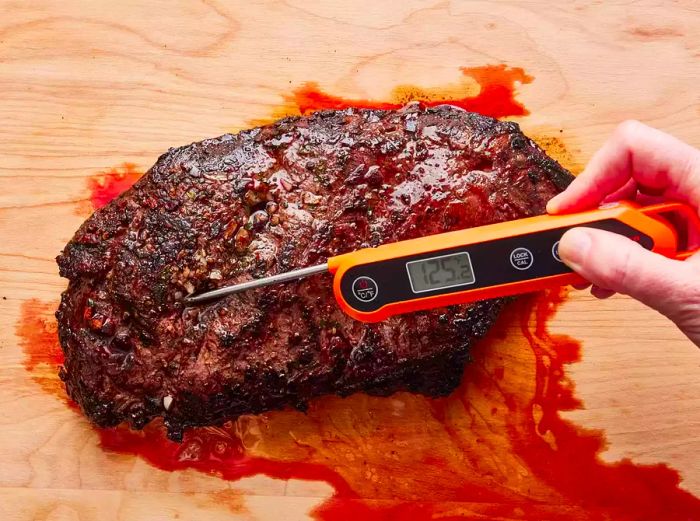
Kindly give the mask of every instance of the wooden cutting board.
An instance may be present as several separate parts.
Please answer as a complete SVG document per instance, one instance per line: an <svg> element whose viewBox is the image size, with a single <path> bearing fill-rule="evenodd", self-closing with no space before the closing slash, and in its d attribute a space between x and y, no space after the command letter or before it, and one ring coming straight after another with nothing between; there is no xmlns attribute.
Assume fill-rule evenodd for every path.
<svg viewBox="0 0 700 521"><path fill-rule="evenodd" d="M483 71L504 72L506 91L514 79L513 106L506 112L568 167L578 170L620 121L634 117L700 146L700 13L695 2L159 2L0 1L0 519L632 519L587 502L566 483L585 470L573 454L569 471L562 462L563 440L542 422L543 408L527 398L521 406L536 423L547 457L564 469L557 479L545 478L550 460L539 466L513 449L520 432L491 409L494 419L471 423L448 455L439 431L401 411L438 408L458 423L463 416L452 399L439 403L408 396L319 400L306 417L295 412L245 419L244 434L258 433L254 443L243 448L261 460L242 478L219 466L170 470L151 445L128 452L118 439L104 439L64 400L51 355L42 354L56 339L51 314L66 283L59 278L54 258L93 207L128 184L130 171L145 171L164 150L294 112L304 103L341 103L343 100L476 99L489 84ZM687 506L685 519L700 519L700 354L665 318L622 296L600 303L584 293L571 293L535 339L566 334L580 344L580 361L563 365L566 377L555 375L564 394L571 392L580 401L559 407L553 425L596 430L602 444L596 466L613 464L627 458L631 473L680 477L680 492L673 483L650 480L639 496L653 501L660 490ZM493 373L515 400L507 405L507 419L522 411L517 397L529 397L528 364L542 363L543 370L562 353L518 355L517 345L535 319L524 306L504 320L502 336L494 335L475 354L475 367L486 368L497 352L506 358ZM422 467L430 480L444 479L439 490L449 490L451 480L481 485L440 495L415 478L408 491L390 486ZM470 369L462 387L472 404L489 403L493 385ZM365 454L386 424L398 429L391 433L392 447L370 466L355 455ZM374 432L356 428L350 437L339 411L362 411L365 427L382 418ZM622 496L625 480L590 485ZM326 499L335 492L352 500L334 511ZM318 440L349 450L347 462ZM525 485L534 476L545 485L536 493ZM488 459L478 447L481 438L492 441ZM318 466L295 466L302 452ZM491 495L502 484L509 492Z"/></svg>

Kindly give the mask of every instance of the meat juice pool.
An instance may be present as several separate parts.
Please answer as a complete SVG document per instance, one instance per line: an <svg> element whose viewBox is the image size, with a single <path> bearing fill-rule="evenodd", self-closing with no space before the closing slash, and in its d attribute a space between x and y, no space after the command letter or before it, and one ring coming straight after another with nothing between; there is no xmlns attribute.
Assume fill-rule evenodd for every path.
<svg viewBox="0 0 700 521"><path fill-rule="evenodd" d="M476 346L460 386L447 398L434 399L403 393L385 399L356 394L344 399L332 396L313 400L307 413L282 411L242 418L221 428L190 429L181 445L167 440L161 425L156 421L137 433L124 427L97 430L103 450L137 456L165 471L192 469L234 480L260 473L280 479L302 479L328 482L336 492L311 513L317 519L472 519L495 518L571 520L578 519L700 519L700 501L679 488L679 474L663 465L643 466L626 461L615 464L603 464L597 456L606 444L602 432L586 430L561 419L558 412L581 407L563 368L580 358L580 344L569 337L549 334L547 324L564 297L558 291L523 297L507 309L485 339ZM527 109L515 99L516 83L529 83L534 79L521 69L499 65L461 69L463 74L479 83L479 92L459 94L403 86L395 89L389 102L348 99L328 94L311 82L285 96L285 113L307 114L316 110L355 107L395 109L415 97L432 106L447 103L495 117L528 115ZM43 390L69 402L56 372L63 360L52 315L57 304L34 300L25 302L16 330L25 353L25 368ZM133 184L141 174L134 165L126 164L89 179L92 208L99 208Z"/></svg>
<svg viewBox="0 0 700 521"><path fill-rule="evenodd" d="M546 293L522 298L506 310L486 339L477 345L460 387L447 398L433 399L401 392L398 397L382 398L355 395L348 398L326 397L313 401L307 414L286 410L247 418L221 428L192 429L181 444L168 441L160 424L155 421L138 433L124 427L97 430L103 450L134 455L165 471L193 469L230 480L261 474L281 479L303 479L328 482L336 492L313 512L317 519L352 519L360 514L370 519L470 519L478 516L535 519L699 519L700 501L678 488L679 474L663 465L639 466L627 461L612 465L602 463L597 456L605 444L603 433L585 430L561 419L558 412L580 406L564 373L564 366L579 359L580 345L571 338L548 334L547 323L563 298L559 293ZM62 359L51 318L55 305L31 300L23 305L19 331L26 354L25 366L45 391L68 401L56 373Z"/></svg>

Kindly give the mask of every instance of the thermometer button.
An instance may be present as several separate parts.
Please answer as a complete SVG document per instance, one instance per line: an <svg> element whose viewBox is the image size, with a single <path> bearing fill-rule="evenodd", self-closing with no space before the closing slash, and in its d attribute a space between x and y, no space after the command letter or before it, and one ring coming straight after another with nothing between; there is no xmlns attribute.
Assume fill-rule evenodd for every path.
<svg viewBox="0 0 700 521"><path fill-rule="evenodd" d="M559 247L559 241L556 241L552 247L552 255L556 261L561 262L562 262L561 258L560 258L558 249Z"/></svg>
<svg viewBox="0 0 700 521"><path fill-rule="evenodd" d="M378 296L378 285L372 278L365 276L359 276L352 282L352 292L355 297L362 302L371 302Z"/></svg>
<svg viewBox="0 0 700 521"><path fill-rule="evenodd" d="M519 270L525 270L529 269L532 265L534 261L533 255L531 251L522 247L520 247L513 250L510 255L510 262L513 267Z"/></svg>

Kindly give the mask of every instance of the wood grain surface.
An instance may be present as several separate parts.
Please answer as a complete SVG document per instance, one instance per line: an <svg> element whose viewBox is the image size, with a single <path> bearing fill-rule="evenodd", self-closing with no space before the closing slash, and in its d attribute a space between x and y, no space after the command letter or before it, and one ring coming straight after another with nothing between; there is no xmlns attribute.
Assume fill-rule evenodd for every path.
<svg viewBox="0 0 700 521"><path fill-rule="evenodd" d="M700 146L700 6L695 2L450 2L306 1L228 2L210 0L125 2L59 0L27 2L0 0L0 429L0 520L278 519L305 519L310 509L333 491L326 483L253 476L232 483L195 471L164 472L137 458L103 451L88 423L28 375L16 330L22 303L33 299L55 305L64 286L53 259L84 219L89 197L86 180L96 173L128 161L145 170L168 148L241 128L276 113L289 90L312 80L327 92L348 97L382 99L401 83L440 89L465 82L459 68L501 63L522 68L535 79L519 87L517 96L531 114L518 120L527 134L561 139L573 164L583 164L620 120L634 117ZM665 463L680 472L683 488L700 496L700 352L659 315L624 297L598 301L577 292L559 310L550 328L582 341L584 358L567 369L585 408L564 414L577 425L604 430L609 445L601 457L608 462L628 458L639 464Z"/></svg>

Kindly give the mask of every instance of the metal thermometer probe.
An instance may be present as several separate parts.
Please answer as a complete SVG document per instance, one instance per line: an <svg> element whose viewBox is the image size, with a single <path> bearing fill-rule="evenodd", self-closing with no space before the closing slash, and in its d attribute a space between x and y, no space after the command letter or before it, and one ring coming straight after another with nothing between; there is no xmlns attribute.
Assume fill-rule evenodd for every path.
<svg viewBox="0 0 700 521"><path fill-rule="evenodd" d="M312 266L249 281L235 285L227 286L210 291L197 295L192 295L185 298L185 304L197 304L229 295L261 287L298 280L312 275L329 271L328 263Z"/></svg>

